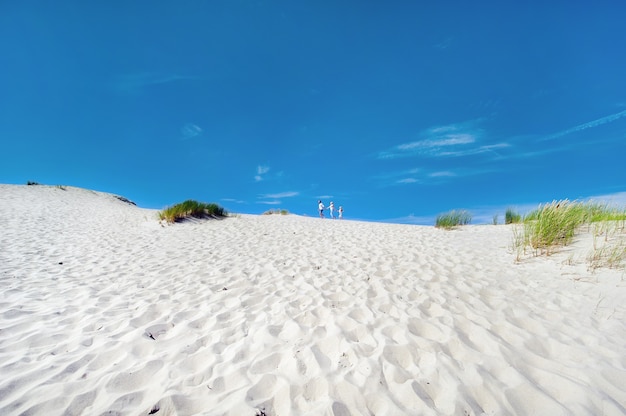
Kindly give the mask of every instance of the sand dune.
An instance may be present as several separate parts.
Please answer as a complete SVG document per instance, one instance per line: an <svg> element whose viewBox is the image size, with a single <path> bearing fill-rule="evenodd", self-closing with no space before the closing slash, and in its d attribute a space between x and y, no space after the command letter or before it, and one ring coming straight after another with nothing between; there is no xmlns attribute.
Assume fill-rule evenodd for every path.
<svg viewBox="0 0 626 416"><path fill-rule="evenodd" d="M584 264L567 262L572 252L515 263L510 226L469 226L449 232L430 227L327 220L295 216L237 216L222 220L194 221L162 226L154 210L141 209L108 194L70 187L0 185L0 414L5 415L517 415L626 415L626 280L622 272L603 268L591 273Z"/></svg>

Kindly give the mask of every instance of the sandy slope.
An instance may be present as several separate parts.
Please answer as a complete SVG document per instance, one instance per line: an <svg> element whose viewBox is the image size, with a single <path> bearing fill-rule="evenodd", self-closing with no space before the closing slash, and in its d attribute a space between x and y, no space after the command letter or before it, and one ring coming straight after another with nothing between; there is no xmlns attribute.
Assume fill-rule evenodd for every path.
<svg viewBox="0 0 626 416"><path fill-rule="evenodd" d="M241 216L218 221L195 221L161 227L154 211L137 208L110 195L76 188L0 185L0 414L167 415L509 415L626 415L626 282L621 272L603 269L591 274L584 264L569 264L572 253L515 263L511 247L512 231L509 226L472 226L449 232L427 227L325 220L292 216Z"/></svg>

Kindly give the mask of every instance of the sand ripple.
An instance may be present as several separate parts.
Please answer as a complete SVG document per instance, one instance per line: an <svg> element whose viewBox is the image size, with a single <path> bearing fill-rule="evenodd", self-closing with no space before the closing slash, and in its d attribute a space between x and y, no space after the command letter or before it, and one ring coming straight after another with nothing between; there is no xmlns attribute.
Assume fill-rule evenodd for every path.
<svg viewBox="0 0 626 416"><path fill-rule="evenodd" d="M220 221L192 222L162 227L151 210L138 209L106 194L73 188L0 186L0 375L0 415L256 415L571 415L626 415L626 288L621 273L603 269L592 275L566 265L558 256L516 264L509 248L512 233L508 227L480 226L449 232L424 227L323 220L290 216L241 216Z"/></svg>

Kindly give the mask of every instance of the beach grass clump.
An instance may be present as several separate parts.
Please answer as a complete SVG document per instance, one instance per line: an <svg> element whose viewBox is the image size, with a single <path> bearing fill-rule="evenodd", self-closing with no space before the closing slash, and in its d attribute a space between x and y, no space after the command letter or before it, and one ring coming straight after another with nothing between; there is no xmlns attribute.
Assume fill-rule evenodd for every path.
<svg viewBox="0 0 626 416"><path fill-rule="evenodd" d="M626 221L626 210L613 208L605 204L564 200L560 200L547 204L541 205L535 210L530 212L523 218L521 226L514 228L514 246L517 250L517 261L521 258L522 253L528 248L532 249L535 255L550 255L554 253L561 247L569 245L583 226L593 224L594 243L592 254L587 258L594 268L606 265L612 267L621 263L625 256L623 247L600 246L597 242L600 235L604 235L606 241L617 232L623 232Z"/></svg>
<svg viewBox="0 0 626 416"><path fill-rule="evenodd" d="M521 222L522 218L522 216L511 208L507 208L506 212L505 213L505 224L516 224Z"/></svg>
<svg viewBox="0 0 626 416"><path fill-rule="evenodd" d="M166 208L159 212L159 218L169 223L179 222L189 218L218 218L226 216L227 212L220 206L214 203L204 203L193 200L188 200L183 202Z"/></svg>
<svg viewBox="0 0 626 416"><path fill-rule="evenodd" d="M595 270L602 267L613 268L619 268L626 264L626 243L622 241L616 244L607 244L600 247L595 247L590 253L587 258L590 270Z"/></svg>
<svg viewBox="0 0 626 416"><path fill-rule="evenodd" d="M469 224L471 222L472 216L468 211L464 210L454 210L444 213L438 215L436 219L435 227L440 228L448 229L452 229L456 227Z"/></svg>
<svg viewBox="0 0 626 416"><path fill-rule="evenodd" d="M285 209L270 209L270 210L263 212L262 216L263 215L288 215L289 213L289 211Z"/></svg>
<svg viewBox="0 0 626 416"><path fill-rule="evenodd" d="M590 222L594 223L604 221L612 221L616 222L619 227L623 228L626 224L626 209L621 209L609 206L605 204L590 203L589 210Z"/></svg>
<svg viewBox="0 0 626 416"><path fill-rule="evenodd" d="M524 219L524 242L538 252L548 255L552 254L558 246L565 246L571 243L577 229L586 222L590 220L589 209L584 204L567 200L562 200L539 206L539 208L529 213Z"/></svg>

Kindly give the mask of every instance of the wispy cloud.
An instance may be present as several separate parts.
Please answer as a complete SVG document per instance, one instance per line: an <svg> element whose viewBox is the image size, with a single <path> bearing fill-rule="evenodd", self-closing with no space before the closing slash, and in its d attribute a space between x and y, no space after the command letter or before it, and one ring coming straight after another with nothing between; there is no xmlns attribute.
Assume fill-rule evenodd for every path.
<svg viewBox="0 0 626 416"><path fill-rule="evenodd" d="M180 140L187 140L195 138L201 135L203 130L197 125L193 123L187 123L182 127L180 131L182 136Z"/></svg>
<svg viewBox="0 0 626 416"><path fill-rule="evenodd" d="M434 45L435 48L438 49L444 50L449 48L452 45L454 38L451 36L448 37L442 40Z"/></svg>
<svg viewBox="0 0 626 416"><path fill-rule="evenodd" d="M624 192L617 192L612 194L598 195L589 197L590 200L599 201L607 204L613 207L626 207L626 191Z"/></svg>
<svg viewBox="0 0 626 416"><path fill-rule="evenodd" d="M258 165L257 168L257 172L254 178L258 182L264 180L264 176L270 171L270 167L265 165Z"/></svg>
<svg viewBox="0 0 626 416"><path fill-rule="evenodd" d="M285 198L294 197L299 195L299 192L291 191L289 192L284 192L280 193L270 194L261 195L260 197L264 199L280 199Z"/></svg>
<svg viewBox="0 0 626 416"><path fill-rule="evenodd" d="M138 73L131 73L118 76L114 81L115 88L120 92L135 92L143 88L151 86L176 82L181 81L200 79L197 77L174 74L170 74L153 72L140 72Z"/></svg>
<svg viewBox="0 0 626 416"><path fill-rule="evenodd" d="M382 174L372 177L375 181L379 182L379 185L383 187L416 184L428 185L444 183L459 177L466 177L485 174L494 172L494 169L490 169L482 167L478 168L459 167L447 170L430 170L426 168L420 169L413 169Z"/></svg>
<svg viewBox="0 0 626 416"><path fill-rule="evenodd" d="M428 175L428 176L432 178L449 177L453 177L457 176L457 174L453 172L449 171L439 171L437 172L433 172Z"/></svg>
<svg viewBox="0 0 626 416"><path fill-rule="evenodd" d="M483 131L475 126L481 121L479 120L468 122L435 127L426 130L420 133L422 139L415 141L401 144L380 152L376 155L380 159L391 159L405 157L446 157L474 155L482 153L493 152L498 149L509 147L508 143L500 143L488 145L477 145L478 140L482 137Z"/></svg>
<svg viewBox="0 0 626 416"><path fill-rule="evenodd" d="M512 138L508 140L513 143L520 142L526 144L520 149L527 149L523 151L508 152L504 154L498 154L498 159L526 159L545 156L554 153L569 151L575 148L583 148L590 145L596 147L606 144L611 144L618 140L622 139L612 135L595 135L575 140L555 140L570 134L606 124L620 119L626 117L626 110L621 112L570 128L554 134L546 136L529 135ZM534 147L528 149L527 145L532 142L536 143ZM546 143L551 141L553 143Z"/></svg>
<svg viewBox="0 0 626 416"><path fill-rule="evenodd" d="M415 216L414 214L410 214L403 217L390 218L382 220L382 222L391 223L401 224L422 225L426 225L431 226L435 224L436 217L435 215L429 216Z"/></svg>
<svg viewBox="0 0 626 416"><path fill-rule="evenodd" d="M545 137L540 140L544 141L556 139L576 132L599 126L618 120L626 116L626 110L607 116L585 123L576 126L566 130L561 131Z"/></svg>
<svg viewBox="0 0 626 416"><path fill-rule="evenodd" d="M417 176L421 170L417 168L412 168L414 169L402 170L403 171L390 172L374 176L373 179L387 185L391 183L400 184L406 184L419 182Z"/></svg>
<svg viewBox="0 0 626 416"><path fill-rule="evenodd" d="M396 146L396 149L403 151L411 151L415 150L420 151L427 151L433 149L437 149L448 146L453 146L473 143L476 141L475 137L469 134L451 134L444 132L444 138L429 139L403 144ZM442 133L436 132L437 135Z"/></svg>
<svg viewBox="0 0 626 416"><path fill-rule="evenodd" d="M278 193L268 194L259 195L257 203L261 204L268 205L277 205L281 204L283 199L297 196L301 193L294 191L289 191L283 192Z"/></svg>
<svg viewBox="0 0 626 416"><path fill-rule="evenodd" d="M507 143L498 143L491 145L484 145L469 149L459 150L441 151L437 156L457 156L455 157L473 155L485 153L496 153L497 155L497 150L503 149L511 147L511 145Z"/></svg>
<svg viewBox="0 0 626 416"><path fill-rule="evenodd" d="M278 200L261 200L263 201L258 201L258 203L266 205L278 205L282 203L282 201Z"/></svg>
<svg viewBox="0 0 626 416"><path fill-rule="evenodd" d="M242 200L231 198L223 198L220 200L227 202L235 203L240 204L245 204L246 202Z"/></svg>

